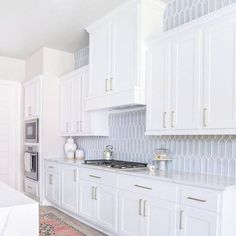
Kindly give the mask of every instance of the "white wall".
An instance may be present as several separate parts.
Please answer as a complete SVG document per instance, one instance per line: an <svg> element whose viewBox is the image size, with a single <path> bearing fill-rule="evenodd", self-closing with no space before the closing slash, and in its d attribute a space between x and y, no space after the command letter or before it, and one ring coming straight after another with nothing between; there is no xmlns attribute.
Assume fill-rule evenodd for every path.
<svg viewBox="0 0 236 236"><path fill-rule="evenodd" d="M30 57L26 60L26 64L25 68L26 68L25 76L25 80L29 80L34 77L40 74L43 74L43 48L41 48Z"/></svg>
<svg viewBox="0 0 236 236"><path fill-rule="evenodd" d="M17 59L5 57L0 56L0 80L21 81L19 82L21 82L25 80L25 61Z"/></svg>

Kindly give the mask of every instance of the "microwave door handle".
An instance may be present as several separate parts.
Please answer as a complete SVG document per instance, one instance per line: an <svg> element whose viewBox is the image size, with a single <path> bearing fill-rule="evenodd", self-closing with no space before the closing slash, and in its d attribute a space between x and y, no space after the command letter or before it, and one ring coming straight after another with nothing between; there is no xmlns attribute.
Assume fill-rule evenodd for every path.
<svg viewBox="0 0 236 236"><path fill-rule="evenodd" d="M32 172L33 168L33 164L32 157L31 155L30 162L30 169Z"/></svg>

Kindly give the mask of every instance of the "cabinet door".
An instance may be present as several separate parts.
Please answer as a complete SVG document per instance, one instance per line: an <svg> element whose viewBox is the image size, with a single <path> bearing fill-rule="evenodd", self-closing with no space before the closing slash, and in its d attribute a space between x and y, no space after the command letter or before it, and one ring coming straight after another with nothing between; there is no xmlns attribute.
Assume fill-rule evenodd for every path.
<svg viewBox="0 0 236 236"><path fill-rule="evenodd" d="M124 236L136 236L141 235L141 224L142 220L141 211L141 202L142 196L138 195L139 194L124 191L120 191L119 194L119 235Z"/></svg>
<svg viewBox="0 0 236 236"><path fill-rule="evenodd" d="M61 81L60 88L60 120L61 132L62 134L66 134L70 133L70 81L69 79L65 79Z"/></svg>
<svg viewBox="0 0 236 236"><path fill-rule="evenodd" d="M62 185L61 194L61 206L65 209L76 214L78 214L78 201L79 203L78 196L78 172L78 168L74 167L75 166L63 165L61 169L61 187Z"/></svg>
<svg viewBox="0 0 236 236"><path fill-rule="evenodd" d="M71 89L71 99L69 103L70 103L71 111L71 128L70 132L74 134L76 133L80 133L81 131L81 125L82 119L81 115L82 109L82 83L81 85L82 76L81 74L77 74L70 79L71 83L70 85Z"/></svg>
<svg viewBox="0 0 236 236"><path fill-rule="evenodd" d="M82 133L90 133L91 131L91 112L86 112L85 109L86 97L88 96L89 88L89 71L87 70L81 74L81 86L82 90L81 107L81 118L80 129Z"/></svg>
<svg viewBox="0 0 236 236"><path fill-rule="evenodd" d="M226 20L220 22L216 22L205 30L205 50L204 57L205 61L204 63L205 67L204 80L204 92L203 119L203 126L206 128L236 128L236 111L235 107L236 101L236 75L235 71L236 61L236 23Z"/></svg>
<svg viewBox="0 0 236 236"><path fill-rule="evenodd" d="M218 233L217 214L215 213L188 207L181 207L182 213L181 212L180 227L180 235L183 236L200 236L198 235L205 236L215 236L219 235Z"/></svg>
<svg viewBox="0 0 236 236"><path fill-rule="evenodd" d="M40 80L38 80L33 83L32 83L31 87L32 93L32 103L31 114L34 118L35 117L39 116L39 112L40 98Z"/></svg>
<svg viewBox="0 0 236 236"><path fill-rule="evenodd" d="M138 20L138 5L132 5L124 9L116 14L112 19L112 49L111 68L110 87L110 91L114 91L116 92L132 89L137 85L138 77L138 57L140 56L138 53L138 39L139 35Z"/></svg>
<svg viewBox="0 0 236 236"><path fill-rule="evenodd" d="M50 201L52 200L52 194L53 196L52 189L53 191L52 184L52 173L50 172L46 172L45 183L45 194L46 198Z"/></svg>
<svg viewBox="0 0 236 236"><path fill-rule="evenodd" d="M25 111L25 118L28 119L26 118L31 118L33 114L32 115L33 100L33 96L34 98L33 93L33 88L32 84L27 84L29 85L25 86L24 95Z"/></svg>
<svg viewBox="0 0 236 236"><path fill-rule="evenodd" d="M200 87L201 65L200 63L202 54L202 48L201 44L202 40L202 36L200 31L189 31L182 34L178 35L173 38L173 63L172 88L171 92L172 98L170 114L170 124L171 128L176 129L194 129L198 128L199 119L200 99Z"/></svg>
<svg viewBox="0 0 236 236"><path fill-rule="evenodd" d="M149 200L144 200L143 205L143 214L144 218L143 218L145 223L144 226L145 226L144 231L142 235L151 236L155 235L168 236L175 236L177 232L176 227L176 222L177 208L175 203L164 201L157 199L147 199Z"/></svg>
<svg viewBox="0 0 236 236"><path fill-rule="evenodd" d="M163 41L159 41L149 47L148 54L148 68L147 91L147 111L146 128L147 132L152 131L164 130L169 128L169 116L168 112L169 108L169 93L171 65L171 42L167 40Z"/></svg>
<svg viewBox="0 0 236 236"><path fill-rule="evenodd" d="M101 185L96 187L96 198L97 204L96 202L97 210L97 223L101 225L107 229L114 232L117 232L117 210L118 206L117 197L117 193L116 189L110 187L102 186Z"/></svg>
<svg viewBox="0 0 236 236"><path fill-rule="evenodd" d="M90 220L95 221L96 217L96 201L94 198L94 187L93 183L85 181L80 181L79 187L80 185L79 194L79 214L83 217L87 218Z"/></svg>
<svg viewBox="0 0 236 236"><path fill-rule="evenodd" d="M110 72L110 54L111 48L110 50L111 34L111 26L110 22L108 22L96 28L97 29L90 34L90 76L89 93L89 97L93 97L102 96L106 94L108 90L109 86Z"/></svg>
<svg viewBox="0 0 236 236"><path fill-rule="evenodd" d="M47 172L46 175L46 198L53 203L57 205L60 205L60 175L52 172Z"/></svg>

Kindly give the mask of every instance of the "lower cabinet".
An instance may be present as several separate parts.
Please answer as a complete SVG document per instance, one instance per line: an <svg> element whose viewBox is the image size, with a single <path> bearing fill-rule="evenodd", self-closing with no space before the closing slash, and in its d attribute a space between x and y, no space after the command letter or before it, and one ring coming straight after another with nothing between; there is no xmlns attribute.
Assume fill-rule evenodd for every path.
<svg viewBox="0 0 236 236"><path fill-rule="evenodd" d="M80 216L88 219L112 232L117 233L117 190L111 187L103 185L99 185L95 183L87 181L80 181L80 199L79 197L80 203Z"/></svg>
<svg viewBox="0 0 236 236"><path fill-rule="evenodd" d="M119 235L126 236L151 236L155 235L168 236L172 236L176 235L176 212L177 214L176 204L171 202L160 200L156 198L150 198L144 195L139 194L126 191L120 191L119 194Z"/></svg>
<svg viewBox="0 0 236 236"><path fill-rule="evenodd" d="M46 171L46 185L45 194L47 199L51 202L59 206L60 204L60 196L61 192L60 185L60 175L56 173L48 171L47 173Z"/></svg>
<svg viewBox="0 0 236 236"><path fill-rule="evenodd" d="M181 205L180 218L180 236L218 236L218 224L217 213L198 209L192 207L182 206Z"/></svg>
<svg viewBox="0 0 236 236"><path fill-rule="evenodd" d="M66 210L67 210L72 213L77 214L78 214L78 169L76 166L68 165L62 165L61 168L61 207Z"/></svg>

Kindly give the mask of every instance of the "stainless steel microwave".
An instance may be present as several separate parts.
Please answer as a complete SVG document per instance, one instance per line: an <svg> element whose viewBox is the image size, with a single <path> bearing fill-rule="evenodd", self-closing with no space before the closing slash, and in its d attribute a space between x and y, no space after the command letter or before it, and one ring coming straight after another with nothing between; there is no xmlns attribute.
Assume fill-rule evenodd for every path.
<svg viewBox="0 0 236 236"><path fill-rule="evenodd" d="M29 120L25 121L25 142L30 143L38 143L39 141L39 134L38 130L39 128L38 119L31 119L33 120Z"/></svg>

